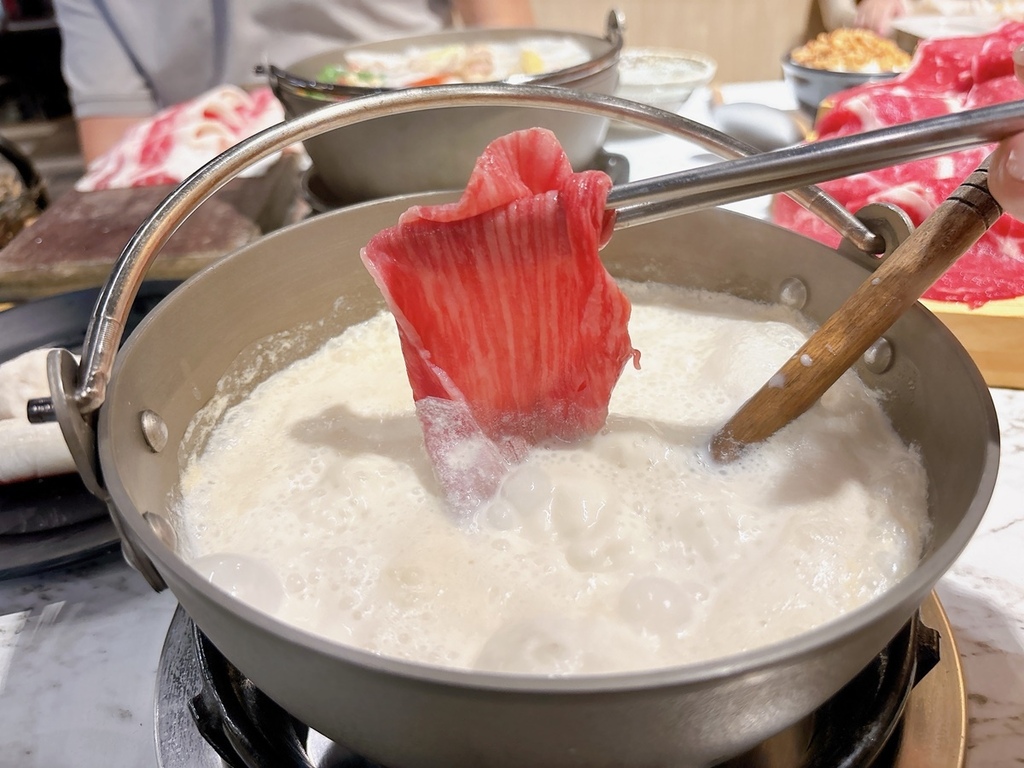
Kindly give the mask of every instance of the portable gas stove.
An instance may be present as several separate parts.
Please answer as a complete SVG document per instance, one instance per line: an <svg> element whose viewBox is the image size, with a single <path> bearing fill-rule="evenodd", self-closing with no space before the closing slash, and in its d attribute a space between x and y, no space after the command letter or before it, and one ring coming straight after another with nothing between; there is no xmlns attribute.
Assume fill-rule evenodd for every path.
<svg viewBox="0 0 1024 768"><path fill-rule="evenodd" d="M913 619L862 673L811 716L741 756L722 764L719 768L901 768L924 765L933 768L963 768L967 720L963 673L951 627L934 592ZM159 663L155 712L158 761L161 768L271 768L376 768L376 764L331 742L294 719L262 693L220 654L179 607L171 622Z"/></svg>

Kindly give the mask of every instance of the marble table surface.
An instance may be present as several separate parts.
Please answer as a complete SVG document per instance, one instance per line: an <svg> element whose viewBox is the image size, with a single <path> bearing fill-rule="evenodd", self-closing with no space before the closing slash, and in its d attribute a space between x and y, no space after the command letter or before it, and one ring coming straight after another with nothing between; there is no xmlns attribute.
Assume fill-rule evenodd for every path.
<svg viewBox="0 0 1024 768"><path fill-rule="evenodd" d="M0 768L94 768L155 766L154 721L154 689L159 653L177 602L169 592L156 593L115 554L73 567L0 583ZM978 532L937 589L959 642L969 695L968 765L972 768L998 768L1022 765L1024 758L1024 570L1021 566L1024 542L1024 391L992 390L1003 442L996 490ZM633 179L694 164L694 148L674 139L611 134L607 148L629 157ZM754 99L787 107L785 93L760 89L745 91L737 88L725 95L735 100ZM762 200L736 206L756 215Z"/></svg>

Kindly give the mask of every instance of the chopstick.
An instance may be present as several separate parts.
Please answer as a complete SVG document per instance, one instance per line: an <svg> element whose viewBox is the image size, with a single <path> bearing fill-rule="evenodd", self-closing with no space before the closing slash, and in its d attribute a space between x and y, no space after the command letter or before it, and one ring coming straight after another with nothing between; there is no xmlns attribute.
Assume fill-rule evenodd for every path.
<svg viewBox="0 0 1024 768"><path fill-rule="evenodd" d="M615 229L622 229L737 201L780 192L889 166L997 142L1014 134L1024 132L1024 100L1017 100L833 139L825 140L730 160L704 167L619 185L610 190L606 205L616 211Z"/></svg>
<svg viewBox="0 0 1024 768"><path fill-rule="evenodd" d="M992 226L1003 211L988 190L989 157L894 251L784 364L729 420L713 437L710 444L711 455L719 462L727 463L739 457L746 448L765 440L809 409L903 313L907 311L936 280Z"/></svg>

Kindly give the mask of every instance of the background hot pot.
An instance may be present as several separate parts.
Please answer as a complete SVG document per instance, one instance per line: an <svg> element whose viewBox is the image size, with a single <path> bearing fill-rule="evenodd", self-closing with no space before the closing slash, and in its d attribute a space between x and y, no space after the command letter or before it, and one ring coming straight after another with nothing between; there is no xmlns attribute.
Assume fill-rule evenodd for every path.
<svg viewBox="0 0 1024 768"><path fill-rule="evenodd" d="M478 155L491 140L515 130L537 126L549 128L557 135L575 169L593 166L606 136L609 120L598 116L561 111L490 106L432 110L394 115L341 128L304 141L317 177L338 200L354 202L406 193L459 188L464 184ZM617 15L611 13L604 38L570 32L535 29L460 30L339 49L281 67L268 67L271 85L289 117L305 114L326 104L388 89L328 84L316 79L326 66L338 64L346 53L399 53L413 48L426 49L455 45L509 45L537 39L552 45L563 43L584 48L590 56L585 63L532 76L509 78L541 85L553 85L600 94L613 94L618 82L618 59L624 40Z"/></svg>

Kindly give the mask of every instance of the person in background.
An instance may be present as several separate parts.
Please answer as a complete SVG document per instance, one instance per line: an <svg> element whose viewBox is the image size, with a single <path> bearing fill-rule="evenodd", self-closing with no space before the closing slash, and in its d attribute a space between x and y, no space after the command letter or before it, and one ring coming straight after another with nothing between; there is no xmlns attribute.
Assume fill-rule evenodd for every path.
<svg viewBox="0 0 1024 768"><path fill-rule="evenodd" d="M1024 3L1020 0L819 0L820 11L827 30L843 27L851 27L868 29L882 36L891 36L893 22L905 16L922 15L1000 17L1024 17Z"/></svg>
<svg viewBox="0 0 1024 768"><path fill-rule="evenodd" d="M862 0L856 3L855 13L852 26L868 29L882 36L889 36L892 32L892 21L907 15L911 10L910 0Z"/></svg>
<svg viewBox="0 0 1024 768"><path fill-rule="evenodd" d="M113 146L129 128L163 108L188 100L218 85L229 83L242 86L260 84L252 68L265 60L284 67L323 51L354 43L437 32L458 22L465 26L532 26L534 18L530 0L172 0L52 0L63 43L62 67L71 95L83 158L87 164Z"/></svg>
<svg viewBox="0 0 1024 768"><path fill-rule="evenodd" d="M821 19L827 31L836 30L844 27L869 30L885 37L891 32L893 20L909 13L911 0L819 0L818 5L821 11Z"/></svg>

